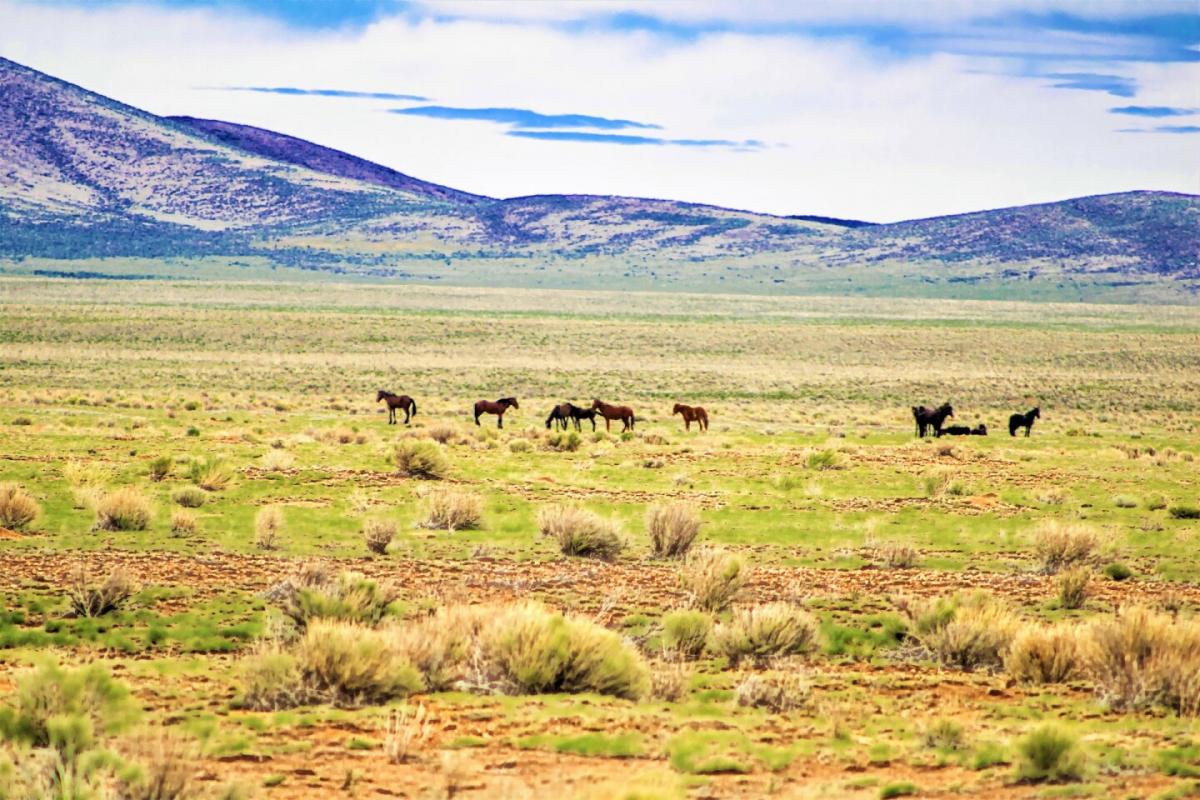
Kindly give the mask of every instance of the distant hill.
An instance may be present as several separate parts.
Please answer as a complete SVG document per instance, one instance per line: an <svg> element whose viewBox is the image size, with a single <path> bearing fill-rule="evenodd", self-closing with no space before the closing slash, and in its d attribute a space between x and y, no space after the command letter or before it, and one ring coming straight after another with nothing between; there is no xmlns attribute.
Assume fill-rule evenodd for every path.
<svg viewBox="0 0 1200 800"><path fill-rule="evenodd" d="M495 199L431 183L352 155L276 132L229 122L182 117L161 118L0 58L0 272L49 275L166 274L185 276L202 264L208 275L221 265L298 268L317 273L471 284L805 293L818 292L1192 302L1200 285L1200 197L1160 192L1134 192L891 224L877 224L813 215L782 217L669 200L587 195L550 195Z"/></svg>

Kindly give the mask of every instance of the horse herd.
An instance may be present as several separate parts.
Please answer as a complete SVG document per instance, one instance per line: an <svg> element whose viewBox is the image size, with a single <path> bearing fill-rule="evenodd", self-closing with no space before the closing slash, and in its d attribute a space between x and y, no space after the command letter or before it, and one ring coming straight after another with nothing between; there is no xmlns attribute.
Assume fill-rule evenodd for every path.
<svg viewBox="0 0 1200 800"><path fill-rule="evenodd" d="M564 402L553 407L545 422L545 427L566 430L572 423L576 431L581 430L581 420L589 420L595 432L597 414L603 419L607 430L611 430L611 421L622 422L622 431L632 431L637 418L631 406L608 404L595 398L590 407ZM946 419L955 416L950 403L945 403L935 409L919 406L912 407L918 437L950 435L988 435L987 426L981 423L974 428L958 425L943 427ZM397 424L397 408L404 412L406 425L417 412L416 400L407 395L399 395L380 389L377 393L376 402L385 402L389 413L388 424ZM482 400L475 403L473 409L475 424L480 425L480 417L486 414L497 416L497 428L503 428L503 416L509 408L519 409L517 397L504 397L494 401ZM701 431L708 431L708 415L703 407L675 403L671 416L682 415L686 431L694 421ZM1013 437L1019 429L1024 428L1025 436L1029 437L1034 420L1040 418L1040 408L1034 408L1025 413L1014 413L1009 420L1009 432Z"/></svg>
<svg viewBox="0 0 1200 800"><path fill-rule="evenodd" d="M930 434L937 437L944 435L988 435L987 426L981 423L974 428L963 425L943 427L945 420L954 416L952 405L947 402L934 409L930 409L924 406L916 406L911 408L916 424L917 437L924 437ZM1016 436L1017 431L1023 428L1025 437L1029 437L1034 420L1040 418L1040 407L1036 407L1027 412L1012 414L1009 419L1009 436Z"/></svg>
<svg viewBox="0 0 1200 800"><path fill-rule="evenodd" d="M548 430L554 425L564 430L572 423L577 431L581 429L581 420L589 420L595 431L597 414L605 421L606 430L611 430L611 421L622 422L622 431L632 431L637 418L632 408L628 406L609 404L595 398L590 407L577 406L569 402L556 405L551 411L544 424ZM400 408L405 414L404 424L408 424L417 411L416 401L408 395L399 395L380 389L377 393L376 402L385 402L389 413L388 424L396 424L396 410ZM475 403L473 409L475 424L480 425L480 417L486 414L497 416L497 428L503 428L503 416L509 408L519 409L518 399L514 397L504 397L495 401L481 400ZM688 431L692 422L696 422L701 430L708 431L708 415L703 407L675 403L672 415L681 414Z"/></svg>

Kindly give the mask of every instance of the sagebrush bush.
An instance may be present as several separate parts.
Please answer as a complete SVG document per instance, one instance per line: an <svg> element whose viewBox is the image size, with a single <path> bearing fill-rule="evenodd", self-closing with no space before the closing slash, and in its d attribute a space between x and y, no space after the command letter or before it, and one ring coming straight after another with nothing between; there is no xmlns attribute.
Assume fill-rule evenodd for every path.
<svg viewBox="0 0 1200 800"><path fill-rule="evenodd" d="M484 505L483 498L476 494L455 489L440 489L428 492L423 499L421 515L418 525L423 528L442 529L450 531L474 529L480 526Z"/></svg>
<svg viewBox="0 0 1200 800"><path fill-rule="evenodd" d="M368 519L363 522L363 534L365 543L369 551L380 555L384 555L397 533L397 527L395 523L388 520Z"/></svg>
<svg viewBox="0 0 1200 800"><path fill-rule="evenodd" d="M284 521L282 509L278 506L268 505L261 508L257 513L255 519L255 544L257 548L264 550L272 550L278 548L278 540Z"/></svg>
<svg viewBox="0 0 1200 800"><path fill-rule="evenodd" d="M588 510L573 506L554 505L541 508L537 515L537 523L541 534L553 540L564 555L598 558L604 560L613 560L621 553L625 546L617 524Z"/></svg>
<svg viewBox="0 0 1200 800"><path fill-rule="evenodd" d="M1018 758L1017 779L1028 782L1044 782L1075 781L1081 779L1086 764L1086 760L1077 737L1049 723L1036 729L1017 743Z"/></svg>
<svg viewBox="0 0 1200 800"><path fill-rule="evenodd" d="M689 552L700 530L701 520L695 510L689 504L678 503L666 506L653 506L647 511L646 526L653 554L662 558L681 558Z"/></svg>
<svg viewBox="0 0 1200 800"><path fill-rule="evenodd" d="M186 739L166 728L140 730L133 736L123 738L118 749L126 766L118 771L115 784L116 796L123 800L199 800L204 797L199 785L199 773L196 766L196 748Z"/></svg>
<svg viewBox="0 0 1200 800"><path fill-rule="evenodd" d="M1083 607L1086 601L1091 574L1089 569L1082 567L1077 567L1061 573L1058 579L1058 596L1060 605L1065 609L1079 609Z"/></svg>
<svg viewBox="0 0 1200 800"><path fill-rule="evenodd" d="M956 751L963 750L965 743L965 737L962 725L950 719L940 719L934 721L925 729L923 738L925 746L930 748Z"/></svg>
<svg viewBox="0 0 1200 800"><path fill-rule="evenodd" d="M335 705L352 706L367 703L379 703L405 697L425 688L420 672L396 650L388 633L354 623L328 619L312 620L296 647L295 658L304 691L312 696L322 698Z"/></svg>
<svg viewBox="0 0 1200 800"><path fill-rule="evenodd" d="M413 439L404 439L395 446L394 458L398 471L405 476L423 479L435 480L444 478L449 471L449 462L441 446L433 441Z"/></svg>
<svg viewBox="0 0 1200 800"><path fill-rule="evenodd" d="M428 428L424 432L425 436L434 441L440 444L445 444L457 437L458 431L456 427L448 423L437 423Z"/></svg>
<svg viewBox="0 0 1200 800"><path fill-rule="evenodd" d="M881 544L875 550L875 560L880 566L890 569L909 569L915 567L919 556L917 550L911 543L894 541Z"/></svg>
<svg viewBox="0 0 1200 800"><path fill-rule="evenodd" d="M680 702L687 695L692 675L692 670L686 662L675 660L652 668L651 673L650 697L655 700L670 702Z"/></svg>
<svg viewBox="0 0 1200 800"><path fill-rule="evenodd" d="M238 664L238 675L241 692L238 703L242 706L254 710L271 711L290 708L305 702L306 698L297 659L293 654L274 649L266 649L246 657Z"/></svg>
<svg viewBox="0 0 1200 800"><path fill-rule="evenodd" d="M116 531L136 531L145 530L149 524L152 514L150 503L139 490L133 487L123 487L104 495L96 505L96 527L103 530Z"/></svg>
<svg viewBox="0 0 1200 800"><path fill-rule="evenodd" d="M579 433L572 431L551 432L545 435L545 439L547 447L552 450L562 452L575 452L581 448L583 441Z"/></svg>
<svg viewBox="0 0 1200 800"><path fill-rule="evenodd" d="M1118 614L1093 620L1088 629L1084 646L1085 660L1088 672L1101 698L1118 708L1144 709L1158 704L1189 716L1200 713L1200 624L1193 620L1183 620L1140 606L1121 608Z"/></svg>
<svg viewBox="0 0 1200 800"><path fill-rule="evenodd" d="M974 594L919 600L905 600L898 603L908 619L910 634L941 663L967 670L983 667L999 668L1021 623L1008 607L990 595L980 592Z"/></svg>
<svg viewBox="0 0 1200 800"><path fill-rule="evenodd" d="M138 592L138 588L126 571L120 568L113 569L103 581L97 582L90 580L85 570L81 568L74 575L67 587L67 598L73 612L80 617L99 617L123 607L132 596Z"/></svg>
<svg viewBox="0 0 1200 800"><path fill-rule="evenodd" d="M53 663L47 662L18 677L15 689L0 708L0 737L38 747L50 745L52 724L57 719L82 717L88 720L94 730L108 734L118 733L136 720L139 714L126 687L112 677L108 669L96 664L72 669L64 669Z"/></svg>
<svg viewBox="0 0 1200 800"><path fill-rule="evenodd" d="M1020 682L1035 684L1051 684L1064 683L1081 677L1083 673L1083 649L1080 631L1073 625L1064 623L1052 626L1038 625L1027 625L1022 627L1013 638L1005 658L1005 670L1014 679Z"/></svg>
<svg viewBox="0 0 1200 800"><path fill-rule="evenodd" d="M1086 561L1091 557L1098 544L1098 539L1094 530L1087 526L1050 520L1041 524L1034 532L1034 551L1044 573L1051 574Z"/></svg>
<svg viewBox="0 0 1200 800"><path fill-rule="evenodd" d="M705 612L689 609L680 609L668 612L662 618L662 645L669 651L685 658L696 658L705 650L713 627L712 617Z"/></svg>
<svg viewBox="0 0 1200 800"><path fill-rule="evenodd" d="M741 557L720 549L706 547L691 553L681 568L679 575L682 587L688 592L690 605L703 611L718 612L729 607L741 591L746 581L748 570L744 561Z"/></svg>
<svg viewBox="0 0 1200 800"><path fill-rule="evenodd" d="M204 505L207 501L208 497L208 493L198 487L193 486L189 486L178 489L172 493L172 501L179 505L188 508L198 508Z"/></svg>
<svg viewBox="0 0 1200 800"><path fill-rule="evenodd" d="M774 602L748 608L736 609L730 621L715 626L711 638L714 651L725 656L734 667L744 659L749 659L758 667L777 657L807 654L816 649L819 641L820 627L815 617L797 606L783 602Z"/></svg>
<svg viewBox="0 0 1200 800"><path fill-rule="evenodd" d="M170 524L170 532L176 536L183 536L193 534L197 527L197 519L194 513L185 509L173 509Z"/></svg>
<svg viewBox="0 0 1200 800"><path fill-rule="evenodd" d="M521 693L593 692L637 700L645 696L650 688L650 670L636 649L616 634L586 619L564 616L535 603L523 603L506 608L487 624L481 635L482 655L511 689Z"/></svg>
<svg viewBox="0 0 1200 800"><path fill-rule="evenodd" d="M422 673L427 691L439 691L451 688L456 681L463 679L484 627L494 614L496 609L484 606L452 605L438 609L434 614L393 626L389 631L394 649Z"/></svg>
<svg viewBox="0 0 1200 800"><path fill-rule="evenodd" d="M734 699L738 706L764 709L774 713L785 713L803 708L810 703L811 686L804 676L796 672L768 672L766 673L752 673L744 677L735 688Z"/></svg>
<svg viewBox="0 0 1200 800"><path fill-rule="evenodd" d="M375 624L382 620L399 595L398 589L388 582L379 582L355 572L343 572L333 577L320 567L306 567L271 591L278 598L283 613L302 629L315 620L328 619L366 624Z"/></svg>
<svg viewBox="0 0 1200 800"><path fill-rule="evenodd" d="M1102 573L1111 580L1118 582L1127 580L1133 576L1132 570L1124 564L1119 562L1108 563L1102 570Z"/></svg>
<svg viewBox="0 0 1200 800"><path fill-rule="evenodd" d="M19 485L13 482L0 483L0 527L16 530L22 530L41 513L41 507L33 497Z"/></svg>
<svg viewBox="0 0 1200 800"><path fill-rule="evenodd" d="M160 456L151 461L148 468L148 475L151 480L157 482L161 481L170 475L173 465L173 459L169 456Z"/></svg>

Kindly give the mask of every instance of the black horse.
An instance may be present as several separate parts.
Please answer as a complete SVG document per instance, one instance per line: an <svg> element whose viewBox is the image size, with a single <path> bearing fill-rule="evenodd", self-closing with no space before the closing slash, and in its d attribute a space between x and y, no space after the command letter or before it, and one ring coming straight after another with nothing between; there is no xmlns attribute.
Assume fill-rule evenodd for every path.
<svg viewBox="0 0 1200 800"><path fill-rule="evenodd" d="M596 430L596 412L594 409L581 407L568 403L570 416L574 424L577 431L581 431L581 420L585 419L590 421L592 426L593 432Z"/></svg>
<svg viewBox="0 0 1200 800"><path fill-rule="evenodd" d="M953 417L954 413L950 403L945 403L936 409L931 410L923 406L912 407L912 411L916 424L916 430L918 437L925 437L927 432L937 436L941 434L942 426L947 417Z"/></svg>
<svg viewBox="0 0 1200 800"><path fill-rule="evenodd" d="M963 425L956 425L944 428L936 435L963 436L969 435L978 436L987 436L987 428L985 424L980 423L977 427L973 428Z"/></svg>
<svg viewBox="0 0 1200 800"><path fill-rule="evenodd" d="M405 425L409 423L410 417L415 415L418 410L414 399L406 395L397 395L385 390L379 389L377 394L376 402L386 401L389 417L388 424L396 424L396 408L404 409L405 417Z"/></svg>
<svg viewBox="0 0 1200 800"><path fill-rule="evenodd" d="M1040 418L1040 407L1036 407L1023 414L1017 413L1010 416L1009 423L1010 436L1016 436L1016 431L1023 427L1025 430L1025 437L1029 437L1031 432L1033 421Z"/></svg>

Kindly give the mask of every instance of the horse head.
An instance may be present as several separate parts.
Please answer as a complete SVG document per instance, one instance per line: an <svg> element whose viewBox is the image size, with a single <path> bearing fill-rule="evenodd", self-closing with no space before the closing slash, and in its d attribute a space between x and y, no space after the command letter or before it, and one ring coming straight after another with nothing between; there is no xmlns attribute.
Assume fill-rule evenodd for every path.
<svg viewBox="0 0 1200 800"><path fill-rule="evenodd" d="M672 415L678 414L683 412L684 407L681 403L676 403L673 408Z"/></svg>
<svg viewBox="0 0 1200 800"><path fill-rule="evenodd" d="M602 408L603 404L599 399L594 399L591 408L594 410L598 410Z"/></svg>
<svg viewBox="0 0 1200 800"><path fill-rule="evenodd" d="M376 403L383 400L390 394L387 391L380 389L377 393Z"/></svg>
<svg viewBox="0 0 1200 800"><path fill-rule="evenodd" d="M506 405L510 406L514 408L519 408L519 406L516 397L507 397L505 398L501 398L499 402Z"/></svg>
<svg viewBox="0 0 1200 800"><path fill-rule="evenodd" d="M950 417L954 417L954 412L950 402L945 402L938 411L944 412L946 416Z"/></svg>
<svg viewBox="0 0 1200 800"><path fill-rule="evenodd" d="M1030 416L1034 419L1040 419L1040 407L1035 407L1031 412Z"/></svg>

